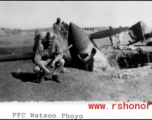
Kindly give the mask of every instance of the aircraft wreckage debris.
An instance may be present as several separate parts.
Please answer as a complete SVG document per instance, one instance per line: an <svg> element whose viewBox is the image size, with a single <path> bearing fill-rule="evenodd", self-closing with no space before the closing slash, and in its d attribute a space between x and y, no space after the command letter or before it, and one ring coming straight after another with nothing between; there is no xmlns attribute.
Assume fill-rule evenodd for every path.
<svg viewBox="0 0 152 120"><path fill-rule="evenodd" d="M73 23L70 23L69 29L69 33L68 42L70 46L72 43L73 47L70 49L71 57L72 55L72 60L80 67L88 71L109 70L111 69L111 67L105 55L99 49L95 47L84 30L83 30L78 26Z"/></svg>
<svg viewBox="0 0 152 120"><path fill-rule="evenodd" d="M119 52L115 52L109 53L106 56L105 54L102 50L98 48L92 40L93 39L107 37L124 31L128 30L128 27L118 28L107 30L103 30L98 32L92 33L88 35L85 31L78 26L71 22L69 26L69 30L68 37L65 39L60 38L62 39L59 41L65 41L67 44L66 48L63 44L64 51L64 59L68 59L68 63L69 61L73 63L74 63L76 67L81 68L88 71L98 71L103 70L103 71L116 69L120 69L136 67L145 66L151 66L152 56L152 52L150 51L146 51L142 49L128 50L119 50ZM5 61L24 60L30 60L34 54L33 52L21 53L13 53L14 54L0 55L0 61ZM70 55L71 57L70 59L67 53L70 51ZM59 38L63 36L58 36ZM63 71L64 72L67 70Z"/></svg>

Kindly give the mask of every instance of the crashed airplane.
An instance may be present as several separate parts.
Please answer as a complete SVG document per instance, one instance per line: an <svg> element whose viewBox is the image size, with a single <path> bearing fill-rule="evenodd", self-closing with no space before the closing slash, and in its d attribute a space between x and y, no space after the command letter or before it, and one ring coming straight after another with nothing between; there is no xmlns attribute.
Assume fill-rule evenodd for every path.
<svg viewBox="0 0 152 120"><path fill-rule="evenodd" d="M106 37L119 33L128 29L127 27L110 30L98 31L100 32L93 33L88 36L82 29L73 23L70 23L69 30L68 44L71 45L72 43L73 47L70 50L71 55L72 57L72 61L78 65L81 69L81 67L86 70L91 71L98 71L102 70L104 71L113 69L106 57L104 53L99 50L100 49L96 47L95 42L94 44L91 40L99 38L103 38Z"/></svg>
<svg viewBox="0 0 152 120"><path fill-rule="evenodd" d="M113 68L113 66L111 66L110 62L102 51L97 47L93 41L93 39L108 37L119 33L128 29L128 27L111 29L107 30L99 31L88 35L88 34L78 26L71 22L69 26L69 31L67 36L63 36L56 34L56 37L59 42L61 45L64 51L64 58L66 62L66 64L83 69L89 71L97 71L104 70L102 71L114 69ZM34 54L33 50L29 53L24 53L8 55L4 55L0 56L0 61L6 61L19 60L23 60L32 59L32 57ZM35 41L34 45L36 45L39 41L38 37L43 36L41 37L45 37L46 33L47 32L38 32L35 37Z"/></svg>
<svg viewBox="0 0 152 120"><path fill-rule="evenodd" d="M149 28L147 26L144 22L140 21L130 27L127 31L128 32L124 33L125 39L124 38L121 42L121 46L118 47L119 53L115 53L117 54L117 62L118 63L120 68L129 68L143 66L147 65L151 65L152 57L152 51L150 43L152 42L151 40L152 36L152 30Z"/></svg>

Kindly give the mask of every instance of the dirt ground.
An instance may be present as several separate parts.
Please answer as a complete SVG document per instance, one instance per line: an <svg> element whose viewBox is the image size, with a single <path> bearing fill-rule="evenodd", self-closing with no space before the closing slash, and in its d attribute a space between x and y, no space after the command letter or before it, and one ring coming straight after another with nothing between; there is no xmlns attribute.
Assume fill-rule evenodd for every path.
<svg viewBox="0 0 152 120"><path fill-rule="evenodd" d="M71 72L69 72L60 74L60 78L62 79L62 83L57 83L54 81L44 81L41 83L34 83L35 77L36 77L32 70L34 64L29 60L27 61L2 62L0 64L1 71L0 72L0 101L57 101L113 101L113 100L117 101L128 100L133 101L131 100L150 101L152 98L152 80L151 82L152 72L151 67L147 66L142 68L136 68L127 70L122 70L110 72L88 72L83 70L79 70L75 68L65 68Z"/></svg>
<svg viewBox="0 0 152 120"><path fill-rule="evenodd" d="M21 102L32 101L125 101L152 101L152 79L151 81L152 74L152 70L151 66L148 66L136 68L105 72L89 72L75 68L65 68L71 72L61 73L60 76L62 83L58 83L54 81L43 81L40 83L35 83L34 81L36 77L33 72L33 68L34 64L29 60L24 61L18 61L0 62L0 102L9 101L7 102L17 101ZM14 46L16 44L13 42Z"/></svg>

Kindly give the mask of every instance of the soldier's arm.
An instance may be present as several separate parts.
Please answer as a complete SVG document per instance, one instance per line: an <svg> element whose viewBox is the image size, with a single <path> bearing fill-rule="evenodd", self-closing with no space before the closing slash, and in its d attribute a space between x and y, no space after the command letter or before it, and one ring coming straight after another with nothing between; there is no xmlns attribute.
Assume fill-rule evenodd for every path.
<svg viewBox="0 0 152 120"><path fill-rule="evenodd" d="M63 51L61 47L61 46L57 40L55 42L55 47L56 51L54 60L53 61L55 62L61 59L62 59L63 55Z"/></svg>
<svg viewBox="0 0 152 120"><path fill-rule="evenodd" d="M63 25L61 25L61 29L64 31L66 31Z"/></svg>
<svg viewBox="0 0 152 120"><path fill-rule="evenodd" d="M42 44L39 44L37 47L35 54L34 60L36 64L37 63L41 60L42 60L42 56L43 46Z"/></svg>
<svg viewBox="0 0 152 120"><path fill-rule="evenodd" d="M41 63L41 62L43 54L44 48L42 44L40 44L37 49L36 51L35 58L35 63L40 67L47 73L49 74L51 72L47 69L48 68Z"/></svg>
<svg viewBox="0 0 152 120"><path fill-rule="evenodd" d="M61 30L65 33L67 33L67 31L63 25L61 26Z"/></svg>

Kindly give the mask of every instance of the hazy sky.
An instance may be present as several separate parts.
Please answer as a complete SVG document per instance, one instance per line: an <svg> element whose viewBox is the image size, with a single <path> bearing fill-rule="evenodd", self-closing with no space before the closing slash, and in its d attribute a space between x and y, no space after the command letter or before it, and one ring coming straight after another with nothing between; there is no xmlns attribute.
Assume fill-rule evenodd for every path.
<svg viewBox="0 0 152 120"><path fill-rule="evenodd" d="M146 26L152 27L152 2L150 1L117 1L1 1L0 4L0 27L19 28L23 29L32 28L40 28L51 27L54 22L55 22L57 17L60 17L62 21L64 21L68 23L72 22L82 27L110 26L110 25L115 27L124 26L130 26L134 24L139 21L143 21L148 25Z"/></svg>

